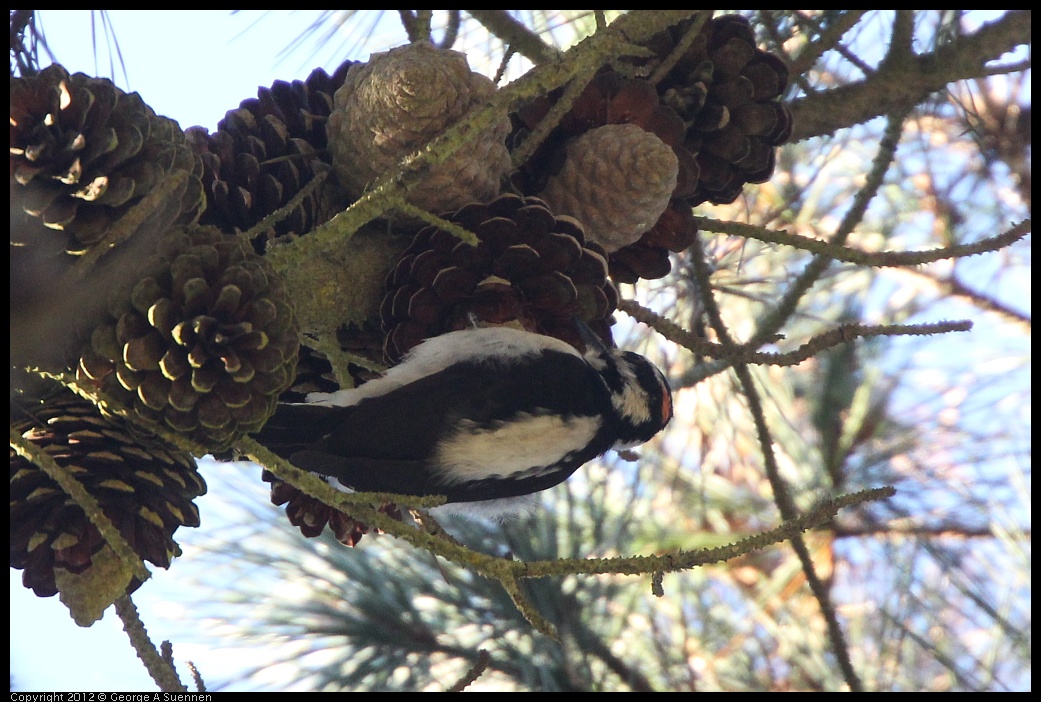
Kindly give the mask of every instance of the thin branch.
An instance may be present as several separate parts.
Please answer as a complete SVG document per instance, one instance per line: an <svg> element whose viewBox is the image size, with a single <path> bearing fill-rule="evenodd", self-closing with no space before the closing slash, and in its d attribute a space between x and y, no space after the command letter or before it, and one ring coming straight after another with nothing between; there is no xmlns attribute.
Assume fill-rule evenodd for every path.
<svg viewBox="0 0 1041 702"><path fill-rule="evenodd" d="M529 59L536 65L557 60L562 55L559 50L543 41L539 35L514 18L505 10L465 10L468 14L476 20L491 34L497 37L508 46Z"/></svg>
<svg viewBox="0 0 1041 702"><path fill-rule="evenodd" d="M658 692L651 682L640 670L638 661L624 659L612 651L610 645L606 642L595 632L591 631L580 617L575 617L570 623L573 636L583 651L595 656L625 684L631 692ZM579 602L574 602L574 608L576 612L580 607ZM570 597L564 602L573 602Z"/></svg>
<svg viewBox="0 0 1041 702"><path fill-rule="evenodd" d="M889 42L889 46L886 56L883 60L883 66L888 63L893 63L902 65L914 58L913 44L914 38L914 21L915 11L908 9L896 9Z"/></svg>
<svg viewBox="0 0 1041 702"><path fill-rule="evenodd" d="M399 16L408 37L410 43L414 43L422 41L429 41L431 36L431 28L432 10L398 10Z"/></svg>
<svg viewBox="0 0 1041 702"><path fill-rule="evenodd" d="M1028 332L1032 325L1032 320L1030 316L1009 306L1001 300L969 287L953 274L943 278L934 277L923 271L917 271L911 270L912 274L932 281L944 295L959 297L966 300L978 308L1000 315L1008 320L1026 327Z"/></svg>
<svg viewBox="0 0 1041 702"><path fill-rule="evenodd" d="M146 196L132 206L130 210L121 216L117 222L107 230L104 237L95 244L72 265L68 274L71 281L84 278L102 258L107 253L128 240L148 223L161 214L169 207L170 202L181 197L189 181L189 172L184 170L178 170L164 175L157 185L150 190Z"/></svg>
<svg viewBox="0 0 1041 702"><path fill-rule="evenodd" d="M840 625L827 588L817 575L810 552L800 535L790 541L798 556L808 584L819 603L839 665L852 692L864 691L859 676L853 666L845 636ZM741 364L735 368L755 424L765 462L767 476L776 496L785 495L776 501L783 517L787 513L794 514L795 507L787 493L787 487L781 476L772 447L773 442L766 424L765 415L748 366Z"/></svg>
<svg viewBox="0 0 1041 702"><path fill-rule="evenodd" d="M997 539L994 529L989 526L973 528L958 524L943 524L931 525L903 524L897 520L886 524L868 525L852 525L848 526L832 525L830 529L836 538L858 538L867 536L883 538L905 539L909 536L917 536L941 539L965 540L982 538ZM1032 530L1027 529L1017 535L1026 541L1032 539Z"/></svg>
<svg viewBox="0 0 1041 702"><path fill-rule="evenodd" d="M738 541L726 546L688 551L683 550L659 555L576 560L517 562L496 560L520 571L517 577L538 577L550 575L584 574L588 575L603 574L645 575L657 572L676 572L707 564L724 562L736 557L797 537L803 533L826 523L841 509L893 497L897 491L889 486L852 493L823 501L807 512L788 520L776 528Z"/></svg>
<svg viewBox="0 0 1041 702"><path fill-rule="evenodd" d="M394 204L393 209L404 216L422 220L425 224L434 226L441 230L451 234L468 245L476 247L480 241L475 233L459 225L432 214L403 200Z"/></svg>
<svg viewBox="0 0 1041 702"><path fill-rule="evenodd" d="M791 66L793 76L800 78L810 69L823 54L837 46L839 41L846 32L853 28L868 11L864 10L850 10L845 12L826 28L822 29L817 25L819 33L815 40L803 46L802 50L792 59ZM810 20L797 10L796 15L805 21ZM813 91L807 89L808 93Z"/></svg>
<svg viewBox="0 0 1041 702"><path fill-rule="evenodd" d="M656 86L676 65L685 55L696 39L701 35L702 29L712 13L706 12L701 12L695 15L690 26L671 51L656 68L647 81Z"/></svg>
<svg viewBox="0 0 1041 702"><path fill-rule="evenodd" d="M461 25L461 10L448 10L448 18L443 37L437 46L442 49L451 49L458 37L459 30Z"/></svg>
<svg viewBox="0 0 1041 702"><path fill-rule="evenodd" d="M906 110L890 116L877 153L863 185L855 195L853 203L829 241L834 246L842 246L855 227L862 219L871 201L877 193L899 145L903 123L907 115ZM831 262L830 257L816 256L790 286L775 307L758 321L756 334L750 344L757 346L778 332L784 323L793 313L800 299L820 277Z"/></svg>
<svg viewBox="0 0 1041 702"><path fill-rule="evenodd" d="M314 475L293 466L250 439L242 439L235 447L281 479L292 484L306 494L367 524L422 549L502 582L509 589L508 582L521 578L577 574L624 574L633 575L684 570L709 563L721 562L796 536L807 530L828 522L841 508L891 497L896 491L888 487L864 491L824 501L805 515L795 515L776 528L723 547L650 556L638 556L597 559L572 559L524 562L500 558L470 550L437 534L414 528L377 511L375 503L392 500L402 505L428 503L437 499L371 494L348 494L335 489Z"/></svg>
<svg viewBox="0 0 1041 702"><path fill-rule="evenodd" d="M115 610L122 622L131 644L151 677L163 692L187 692L187 688L179 679L172 663L165 660L151 641L135 606L129 595L124 595L115 600Z"/></svg>
<svg viewBox="0 0 1041 702"><path fill-rule="evenodd" d="M787 485L781 475L773 448L774 443L767 425L761 401L747 364L738 363L735 369L755 425L767 477L774 495L774 501L786 523L797 516L797 509L789 493ZM832 604L828 590L817 575L812 557L801 534L792 536L791 542L811 590L818 601L827 626L834 651L845 678L852 691L862 691L862 684L853 666L846 641ZM700 238L696 236L692 248L692 260L707 315L722 344L728 351L736 348L722 319L719 308L711 292L710 275Z"/></svg>
<svg viewBox="0 0 1041 702"><path fill-rule="evenodd" d="M921 251L870 252L837 245L831 242L790 233L783 230L772 230L744 223L722 221L704 217L694 217L700 231L709 231L753 239L769 243L785 245L836 260L874 267L896 267L915 266L951 258L961 258L1000 250L1021 239L1031 232L1031 219L1026 219L999 235L968 244L962 244Z"/></svg>
<svg viewBox="0 0 1041 702"><path fill-rule="evenodd" d="M517 577L514 573L501 573L496 577L504 588L514 604L528 622L538 631L556 641L560 641L560 636L555 626L542 616L521 590Z"/></svg>
<svg viewBox="0 0 1041 702"><path fill-rule="evenodd" d="M191 674L196 687L196 692L207 692L206 684L200 672L194 662L189 660L185 662Z"/></svg>
<svg viewBox="0 0 1041 702"><path fill-rule="evenodd" d="M875 72L873 68L861 59L862 58L839 41L834 44L833 50L849 63L857 68L866 76L870 76ZM820 24L813 18L801 12L796 12L795 15L805 24L811 25L817 32L821 31ZM810 93L817 91L810 90Z"/></svg>
<svg viewBox="0 0 1041 702"><path fill-rule="evenodd" d="M985 64L1022 45L1029 45L1031 41L1031 26L1030 11L1013 10L971 34L960 36L930 53L909 57L905 60L885 62L864 80L812 94L791 103L794 126L791 142L832 133L839 129L863 123L875 117L913 108L927 96L955 81L980 77L988 73Z"/></svg>
<svg viewBox="0 0 1041 702"><path fill-rule="evenodd" d="M477 659L472 667L465 673L461 679L444 691L448 692L461 692L467 687L478 679L485 671L491 661L491 655L484 649L479 649L477 653Z"/></svg>
<svg viewBox="0 0 1041 702"><path fill-rule="evenodd" d="M590 66L586 70L575 76L563 91L560 97L549 109L543 118L531 131L523 142L514 149L512 155L512 162L515 169L524 164L535 152L560 122L570 111L575 101L581 94L600 68L599 66Z"/></svg>
<svg viewBox="0 0 1041 702"><path fill-rule="evenodd" d="M329 171L323 170L317 172L307 184L283 206L267 215L245 233L245 237L251 240L271 229L290 215L316 190L321 187L329 175Z"/></svg>
<svg viewBox="0 0 1041 702"><path fill-rule="evenodd" d="M651 591L654 596L660 598L664 597L664 583L663 585L664 573L661 571L656 571L652 573L651 582Z"/></svg>
<svg viewBox="0 0 1041 702"><path fill-rule="evenodd" d="M1002 64L986 67L983 73L984 76L1005 75L1029 70L1032 66L1032 62L1029 58L1025 60L1009 64Z"/></svg>
<svg viewBox="0 0 1041 702"><path fill-rule="evenodd" d="M922 336L971 331L972 321L963 320L907 325L867 325L856 323L844 324L815 336L792 351L780 353L758 351L748 344L728 345L710 342L700 338L671 321L631 300L621 300L617 308L653 328L665 338L698 354L726 361L728 365L739 363L786 366L797 365L827 349L851 342L858 338L867 338L883 336Z"/></svg>

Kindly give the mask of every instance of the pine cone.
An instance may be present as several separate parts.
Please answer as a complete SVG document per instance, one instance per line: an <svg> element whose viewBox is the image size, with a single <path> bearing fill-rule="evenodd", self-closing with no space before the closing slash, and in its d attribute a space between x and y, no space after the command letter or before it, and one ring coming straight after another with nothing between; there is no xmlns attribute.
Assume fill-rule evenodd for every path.
<svg viewBox="0 0 1041 702"><path fill-rule="evenodd" d="M192 224L204 205L200 176L202 168L175 122L155 115L136 93L124 94L109 81L78 74L70 76L60 65L52 65L32 77L10 79L11 299L12 365L62 369L81 342L79 336L101 313L112 288L156 248L159 237L170 226Z"/></svg>
<svg viewBox="0 0 1041 702"><path fill-rule="evenodd" d="M263 481L272 483L271 492L271 502L279 506L286 505L286 513L291 524L298 527L306 538L314 538L321 534L327 523L338 541L349 547L357 545L363 535L370 532L370 527L302 492L293 486L278 479L268 471L263 471L262 476ZM395 519L401 520L401 515L397 506L391 503L380 506L379 511Z"/></svg>
<svg viewBox="0 0 1041 702"><path fill-rule="evenodd" d="M541 193L563 214L574 214L585 227L591 238L603 242L610 252L610 274L615 281L632 283L642 278L660 278L670 271L669 251L681 251L690 246L698 230L684 198L694 192L698 179L698 165L683 145L684 123L672 109L660 103L654 86L645 80L625 78L609 69L604 69L586 86L569 111L513 177L513 184L525 194ZM543 98L536 99L513 115L514 131L510 141L516 151L564 94L560 88ZM656 142L642 141L643 147L632 152L606 138L632 132L618 129L621 125L634 125L655 138L673 154L675 167ZM613 223L633 216L632 223L624 237L613 232ZM667 163L664 177L640 159L650 153L656 164ZM672 168L677 173L670 193L664 194ZM576 150L583 156L568 166L567 161ZM599 179L612 184L604 189L594 186ZM654 194L647 193L647 183L656 183ZM598 136L592 135L607 125L615 125ZM635 232L636 222L648 224L639 232ZM611 202L605 214L597 212L607 202Z"/></svg>
<svg viewBox="0 0 1041 702"><path fill-rule="evenodd" d="M673 151L654 135L633 124L605 125L590 131L567 144L567 157L561 171L550 179L545 190L539 195L555 213L572 216L582 222L591 239L599 243L610 253L639 240L657 221L668 205L677 182L678 161Z"/></svg>
<svg viewBox="0 0 1041 702"><path fill-rule="evenodd" d="M114 225L168 175L184 171L189 177L176 205L156 212L139 230L160 232L171 226L194 223L204 205L200 181L201 167L176 122L156 115L136 93L126 94L109 81L78 74L70 76L64 68L54 63L32 78L12 78L10 88L12 203L50 228L64 232L63 245L68 252L79 255L107 237ZM28 245L18 230L12 232L12 239Z"/></svg>
<svg viewBox="0 0 1041 702"><path fill-rule="evenodd" d="M475 233L480 243L474 248L449 233L432 226L421 230L388 277L381 315L387 335L385 355L395 362L423 339L471 326L474 321L496 325L508 324L556 337L582 348L572 317L577 314L604 339L611 342L610 327L618 299L616 289L607 278L606 252L598 243L587 242L581 226L572 217L556 217L538 198L503 195L486 205L471 204L443 217Z"/></svg>
<svg viewBox="0 0 1041 702"><path fill-rule="evenodd" d="M210 227L170 233L163 241L159 254L147 267L148 275L133 283L131 291L115 299L107 322L96 328L80 359L78 374L141 415L187 435L211 451L221 451L243 435L258 430L274 410L278 394L289 386L295 373L300 335L280 278L246 243Z"/></svg>
<svg viewBox="0 0 1041 702"><path fill-rule="evenodd" d="M694 42L656 87L663 100L680 115L688 127L683 143L696 157L700 170L699 186L687 200L692 206L707 201L717 204L731 203L739 195L745 183L762 183L771 177L775 163L775 147L786 142L791 133L792 120L789 108L776 100L788 86L788 68L779 57L756 47L754 33L746 18L736 15L726 15L708 21ZM662 58L667 57L691 25L686 21L656 36L648 44Z"/></svg>
<svg viewBox="0 0 1041 702"><path fill-rule="evenodd" d="M239 108L228 112L213 135L201 127L190 128L187 133L204 166L203 181L209 205L199 223L215 225L227 233L249 230L267 216L288 204L318 173L328 171L331 157L327 152L326 121L333 108L333 93L342 83L353 62L347 60L331 76L321 69L315 69L305 81L277 81L269 88L260 88L258 97L241 101ZM349 204L344 198L339 198L331 185L312 191L288 217L253 239L257 253L264 253L268 240L278 236L306 233Z"/></svg>
<svg viewBox="0 0 1041 702"><path fill-rule="evenodd" d="M464 54L437 48L425 41L374 54L366 64L353 67L335 97L335 109L329 119L329 140L336 171L351 197L358 198L370 184L396 167L402 158L424 148L428 143L458 123L495 93L495 85L486 77L470 71ZM505 113L502 119L471 138L467 145L446 162L433 165L419 184L409 190L408 201L433 213L455 209L469 202L489 200L499 192L501 179L512 166L504 142L510 128Z"/></svg>
<svg viewBox="0 0 1041 702"><path fill-rule="evenodd" d="M207 491L191 455L142 436L119 417L103 416L94 405L67 392L36 407L13 423L12 428L47 454L84 485L139 557L165 569L181 551L172 537L178 526L200 526L199 514L193 500ZM60 592L79 624L90 625L117 596L135 591L141 584L111 550L80 507L45 472L12 451L10 455L10 490L11 566L23 570L23 584L43 598Z"/></svg>

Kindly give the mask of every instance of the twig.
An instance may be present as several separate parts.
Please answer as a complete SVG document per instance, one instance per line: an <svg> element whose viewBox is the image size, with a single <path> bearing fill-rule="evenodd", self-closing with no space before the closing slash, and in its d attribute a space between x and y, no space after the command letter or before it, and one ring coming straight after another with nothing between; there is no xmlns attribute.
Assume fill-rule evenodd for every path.
<svg viewBox="0 0 1041 702"><path fill-rule="evenodd" d="M140 618L136 607L128 595L124 595L115 600L115 610L123 623L123 627L137 655L141 660L152 678L163 692L187 692L187 688L179 679L171 661L165 660L151 641Z"/></svg>
<svg viewBox="0 0 1041 702"><path fill-rule="evenodd" d="M903 267L919 265L950 258L961 258L1000 250L1021 239L1031 232L1031 219L1026 219L1001 234L968 244L961 244L922 251L903 251L869 252L837 245L832 242L743 223L722 221L704 217L694 217L700 231L708 231L758 240L764 242L789 246L835 260L875 267Z"/></svg>
<svg viewBox="0 0 1041 702"><path fill-rule="evenodd" d="M416 11L408 10L398 10L400 19L408 37L410 43L414 43L429 40L431 35L431 24L432 10L420 10Z"/></svg>
<svg viewBox="0 0 1041 702"><path fill-rule="evenodd" d="M864 80L847 84L835 89L817 92L796 100L790 105L794 126L791 141L796 142L866 122L875 117L913 108L929 95L956 81L980 77L988 74L987 64L1018 46L1030 44L1032 24L1029 10L1012 10L973 33L960 36L929 53L911 56L909 60L884 63Z"/></svg>
<svg viewBox="0 0 1041 702"><path fill-rule="evenodd" d="M508 46L529 59L536 65L557 60L561 55L560 51L544 42L539 35L520 22L515 19L505 10L465 10L491 34L499 38Z"/></svg>
<svg viewBox="0 0 1041 702"><path fill-rule="evenodd" d="M474 664L463 676L463 677L444 691L448 692L461 692L467 687L478 679L486 670L491 660L490 654L484 648L477 651L477 659Z"/></svg>
<svg viewBox="0 0 1041 702"><path fill-rule="evenodd" d="M620 300L618 308L639 321L652 327L666 338L696 353L734 363L741 363L786 366L797 365L825 350L861 338L884 336L921 336L970 331L973 325L970 320L961 320L909 325L867 325L856 323L843 324L836 328L812 337L808 342L789 352L779 353L758 351L749 344L727 346L702 339L669 320L631 300Z"/></svg>
<svg viewBox="0 0 1041 702"><path fill-rule="evenodd" d="M797 511L786 484L780 474L773 448L773 440L767 425L761 401L747 364L737 363L735 369L752 416L764 461L765 471L782 518L787 522L796 517ZM851 691L861 691L862 684L852 664L844 635L838 621L827 590L817 575L812 558L800 533L792 536L791 543L800 561L804 575L820 605L838 661ZM699 286L703 293L703 303L710 322L720 339L722 345L729 351L736 348L722 319L719 309L711 292L710 274L699 237L695 237L692 247L692 261ZM865 209L870 196L866 196L864 204ZM877 173L877 180L881 182L881 174Z"/></svg>
<svg viewBox="0 0 1041 702"><path fill-rule="evenodd" d="M890 117L872 166L866 177L864 186L858 191L850 208L829 241L834 246L842 246L855 227L860 222L870 203L876 194L893 159L899 144L906 112L901 112ZM758 321L753 345L757 346L775 334L794 311L800 299L820 277L831 262L830 257L816 256L789 287L775 308ZM709 286L707 277L703 285Z"/></svg>

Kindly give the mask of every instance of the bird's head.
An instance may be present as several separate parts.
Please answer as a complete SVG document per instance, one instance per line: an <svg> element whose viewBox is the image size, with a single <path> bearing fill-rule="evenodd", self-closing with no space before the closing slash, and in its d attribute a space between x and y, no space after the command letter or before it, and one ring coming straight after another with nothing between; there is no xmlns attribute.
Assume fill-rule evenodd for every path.
<svg viewBox="0 0 1041 702"><path fill-rule="evenodd" d="M618 422L619 448L636 446L647 441L663 429L671 419L673 410L671 390L667 380L662 372L644 356L633 352L609 348L586 324L576 317L576 325L586 347L584 358L603 378L611 393L612 404Z"/></svg>

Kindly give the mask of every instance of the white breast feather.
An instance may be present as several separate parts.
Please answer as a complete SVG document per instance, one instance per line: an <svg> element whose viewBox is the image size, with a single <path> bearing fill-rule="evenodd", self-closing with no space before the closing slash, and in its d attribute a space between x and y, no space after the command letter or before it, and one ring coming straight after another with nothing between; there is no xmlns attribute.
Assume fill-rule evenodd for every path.
<svg viewBox="0 0 1041 702"><path fill-rule="evenodd" d="M567 419L552 415L540 416L522 413L500 426L479 429L471 422L464 424L456 435L444 441L435 457L444 477L451 482L457 482L507 476L518 478L536 475L544 468L560 461L568 455L585 447L594 437L602 425L599 417L579 417Z"/></svg>

